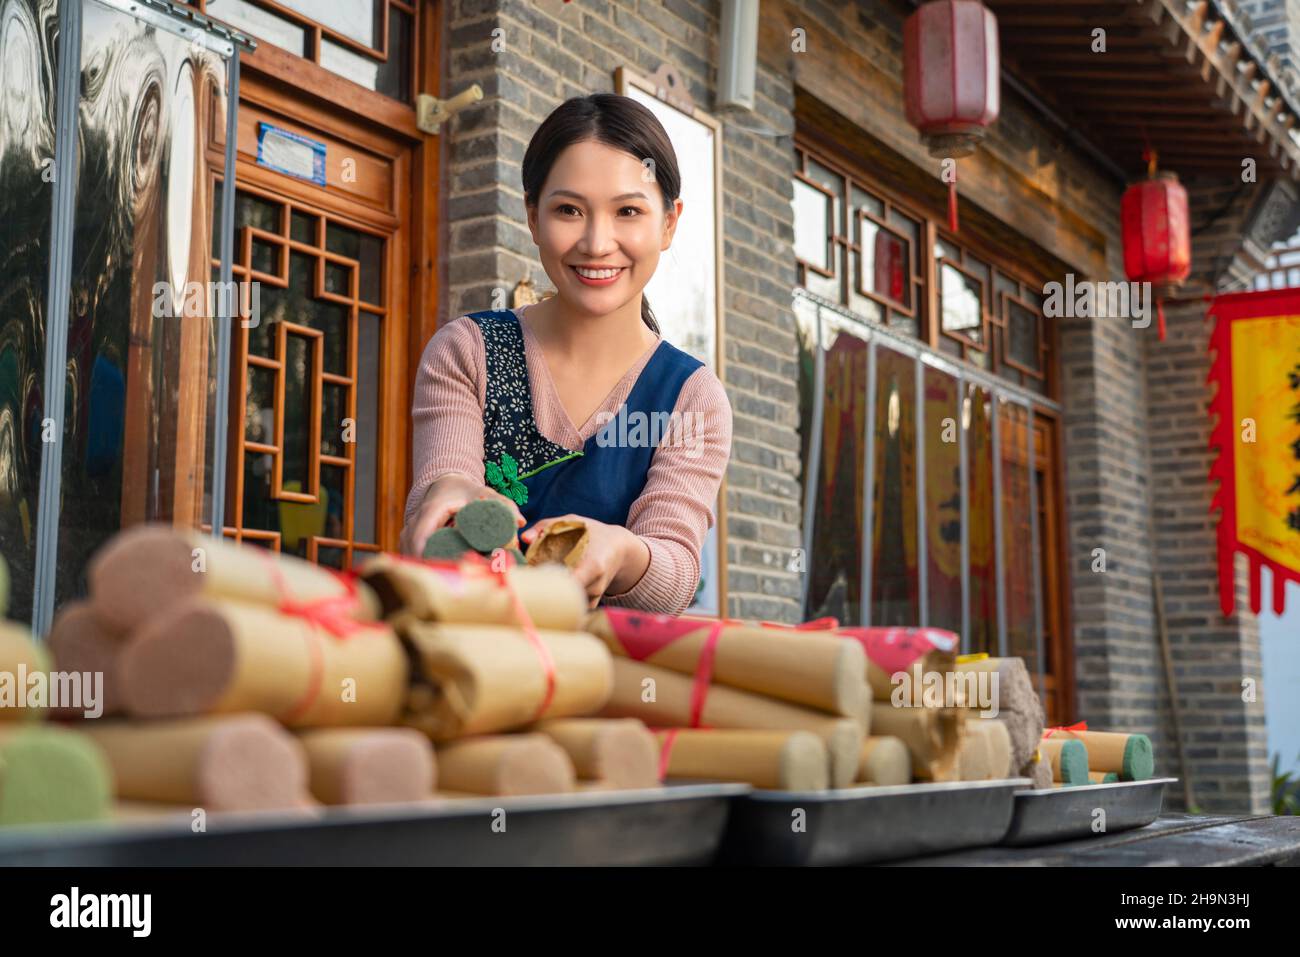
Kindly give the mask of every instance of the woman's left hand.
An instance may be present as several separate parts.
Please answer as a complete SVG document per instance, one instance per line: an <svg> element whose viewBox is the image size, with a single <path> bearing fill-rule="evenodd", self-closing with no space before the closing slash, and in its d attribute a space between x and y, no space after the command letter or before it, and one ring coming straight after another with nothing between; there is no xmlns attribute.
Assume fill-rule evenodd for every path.
<svg viewBox="0 0 1300 957"><path fill-rule="evenodd" d="M589 606L594 608L601 597L608 591L618 594L628 590L640 579L649 563L650 551L644 541L623 526L611 525L574 514L567 514L538 520L534 525L521 535L525 548L533 542L547 526L556 521L579 521L586 525L588 532L588 543L581 559L571 571L587 591Z"/></svg>

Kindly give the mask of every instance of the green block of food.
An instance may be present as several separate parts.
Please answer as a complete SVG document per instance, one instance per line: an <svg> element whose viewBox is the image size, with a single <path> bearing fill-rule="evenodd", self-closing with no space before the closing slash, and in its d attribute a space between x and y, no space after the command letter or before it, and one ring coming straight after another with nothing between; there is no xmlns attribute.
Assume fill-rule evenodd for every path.
<svg viewBox="0 0 1300 957"><path fill-rule="evenodd" d="M436 531L427 539L423 553L423 557L427 559L459 559L464 553L473 549L457 529L449 527L444 527Z"/></svg>
<svg viewBox="0 0 1300 957"><path fill-rule="evenodd" d="M0 826L101 820L109 815L113 794L112 774L107 761L99 747L87 737L72 730L46 725L28 726L0 729Z"/></svg>
<svg viewBox="0 0 1300 957"><path fill-rule="evenodd" d="M1063 743L1060 755L1060 768L1062 785L1086 785L1090 783L1088 753L1083 743L1076 740L1068 740Z"/></svg>
<svg viewBox="0 0 1300 957"><path fill-rule="evenodd" d="M1153 748L1148 736L1141 734L1131 734L1125 744L1119 778L1125 781L1140 781L1150 779L1154 772L1154 759Z"/></svg>
<svg viewBox="0 0 1300 957"><path fill-rule="evenodd" d="M468 503L460 508L454 515L455 528L474 549L487 556L496 548L514 546L516 542L517 527L512 511L504 503L494 499L480 499Z"/></svg>

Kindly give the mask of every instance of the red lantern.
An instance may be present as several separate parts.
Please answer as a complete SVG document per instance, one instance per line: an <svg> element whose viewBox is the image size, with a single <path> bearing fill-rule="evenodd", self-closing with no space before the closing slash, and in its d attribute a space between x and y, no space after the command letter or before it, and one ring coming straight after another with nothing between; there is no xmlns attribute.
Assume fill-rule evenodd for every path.
<svg viewBox="0 0 1300 957"><path fill-rule="evenodd" d="M1000 64L996 16L978 0L933 0L920 6L906 21L904 31L904 83L906 118L921 131L923 142L935 157L961 157L971 155L1000 111Z"/></svg>
<svg viewBox="0 0 1300 957"><path fill-rule="evenodd" d="M955 159L973 154L1000 110L1000 59L996 16L978 0L933 0L922 5L906 20L904 31L904 97L907 120L920 130L922 141L933 157ZM956 231L956 190L954 169L950 183L950 228Z"/></svg>
<svg viewBox="0 0 1300 957"><path fill-rule="evenodd" d="M1166 339L1162 300L1170 295L1190 274L1190 235L1187 193L1173 172L1155 172L1152 156L1149 177L1130 186L1122 198L1121 219L1126 277L1132 282L1151 282L1157 303L1159 339Z"/></svg>

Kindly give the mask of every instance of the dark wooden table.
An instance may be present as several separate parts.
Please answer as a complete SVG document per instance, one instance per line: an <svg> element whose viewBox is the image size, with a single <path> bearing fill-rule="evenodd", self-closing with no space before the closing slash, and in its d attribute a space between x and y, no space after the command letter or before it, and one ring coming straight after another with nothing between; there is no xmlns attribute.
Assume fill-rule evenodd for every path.
<svg viewBox="0 0 1300 957"><path fill-rule="evenodd" d="M1145 828L1072 841L1028 847L987 847L896 862L893 866L1245 866L1269 865L1300 866L1300 816L1196 815L1177 813L1163 815Z"/></svg>

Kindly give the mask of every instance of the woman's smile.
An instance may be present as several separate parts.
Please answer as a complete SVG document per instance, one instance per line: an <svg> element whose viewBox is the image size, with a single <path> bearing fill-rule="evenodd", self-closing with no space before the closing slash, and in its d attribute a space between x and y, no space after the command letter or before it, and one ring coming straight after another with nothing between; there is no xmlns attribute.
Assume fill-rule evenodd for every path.
<svg viewBox="0 0 1300 957"><path fill-rule="evenodd" d="M569 266L583 284L591 286L607 286L613 284L626 271L627 267L600 267L578 266Z"/></svg>

